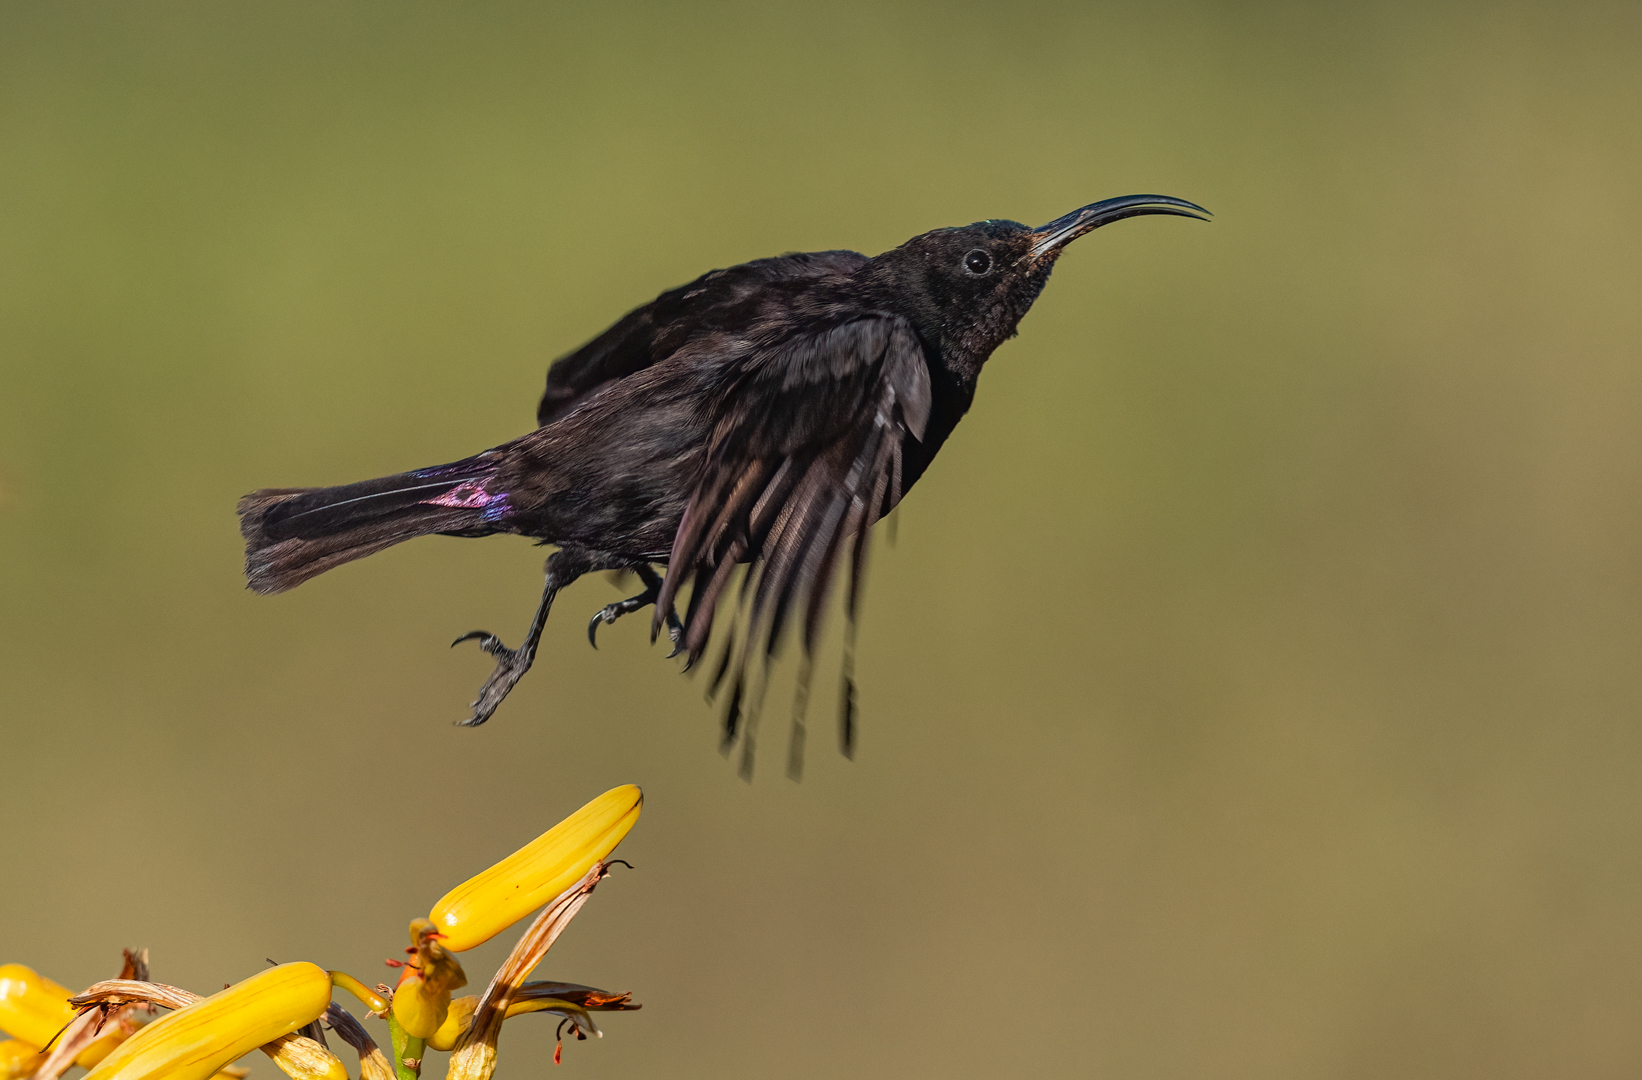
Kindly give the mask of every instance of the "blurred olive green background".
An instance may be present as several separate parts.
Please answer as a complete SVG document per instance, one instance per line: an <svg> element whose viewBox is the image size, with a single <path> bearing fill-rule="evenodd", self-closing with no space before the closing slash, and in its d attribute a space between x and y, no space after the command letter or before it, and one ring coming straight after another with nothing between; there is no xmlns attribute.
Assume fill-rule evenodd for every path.
<svg viewBox="0 0 1642 1080"><path fill-rule="evenodd" d="M601 790L633 780L648 800L616 871L540 972L636 993L645 1011L609 1018L603 1042L567 1046L565 1076L1625 1077L1642 1064L1642 363L1642 9L1634 5L958 4L5 4L0 15L0 763L4 781L0 954L77 987L116 973L120 946L151 947L155 978L207 992L276 960L309 959L375 980L433 899ZM1040 223L1098 197L1157 191L1203 202L1216 222L1128 221L1079 242L983 380L976 407L900 514L898 543L877 548L861 635L862 742L853 764L831 749L838 624L820 661L807 777L784 780L787 691L772 691L753 785L716 754L716 714L633 619L586 647L585 617L622 593L601 576L564 594L534 672L487 728L453 728L491 663L446 643L477 626L516 641L538 596L541 552L518 539L416 541L269 599L243 590L234 500L253 487L334 484L458 458L528 430L546 364L654 294L714 267L794 249L884 250L925 229L997 216ZM503 1076L546 1073L553 1025L521 1019L504 1033ZM464 958L482 985L513 935Z"/></svg>

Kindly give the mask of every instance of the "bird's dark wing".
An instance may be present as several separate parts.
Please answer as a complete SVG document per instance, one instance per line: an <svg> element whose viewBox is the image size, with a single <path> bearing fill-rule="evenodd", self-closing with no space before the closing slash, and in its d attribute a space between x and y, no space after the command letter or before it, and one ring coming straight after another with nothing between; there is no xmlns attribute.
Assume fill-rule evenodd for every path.
<svg viewBox="0 0 1642 1080"><path fill-rule="evenodd" d="M647 367L695 339L747 323L755 313L760 293L772 283L803 280L829 275L849 275L867 261L866 256L847 250L782 255L713 271L634 310L590 342L554 362L548 370L545 392L538 409L538 423L541 427L564 416L607 385Z"/></svg>
<svg viewBox="0 0 1642 1080"><path fill-rule="evenodd" d="M749 601L741 665L753 651L773 652L798 601L805 601L804 644L811 649L841 555L851 547L854 565L848 602L852 616L870 526L900 499L903 443L923 438L931 407L930 371L922 345L908 322L894 314L872 313L837 319L823 329L753 334L714 374L712 426L702 472L679 525L657 609L656 630L685 579L694 579L682 643L694 662L707 646L717 604L738 562L751 562L741 595Z"/></svg>

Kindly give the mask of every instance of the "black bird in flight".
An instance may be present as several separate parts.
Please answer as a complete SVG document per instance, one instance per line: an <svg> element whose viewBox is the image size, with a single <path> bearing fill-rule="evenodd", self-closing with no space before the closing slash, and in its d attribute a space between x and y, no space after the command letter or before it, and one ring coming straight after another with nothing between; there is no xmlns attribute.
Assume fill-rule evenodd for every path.
<svg viewBox="0 0 1642 1080"><path fill-rule="evenodd" d="M852 563L846 606L852 620L870 528L912 488L971 404L982 366L1032 306L1068 242L1104 225L1138 215L1171 215L1208 220L1201 206L1168 196L1133 195L1090 204L1037 229L998 219L928 232L873 258L847 251L787 254L714 271L655 298L549 368L536 431L461 461L337 487L257 490L239 503L249 588L264 594L287 590L331 568L417 536L520 534L560 548L546 562L544 593L522 646L510 650L491 632L469 632L497 661L463 725L484 724L531 664L557 592L592 570L634 570L646 591L598 611L588 630L653 604L652 641L663 627L693 664L707 647L716 608L738 564L751 564L744 585L745 623L726 735L732 740L749 655L773 653L790 618L801 608L806 655L815 639L830 586L846 554ZM685 582L694 582L682 620L673 606ZM714 681L723 676L734 648L733 635ZM846 699L845 753L851 738Z"/></svg>

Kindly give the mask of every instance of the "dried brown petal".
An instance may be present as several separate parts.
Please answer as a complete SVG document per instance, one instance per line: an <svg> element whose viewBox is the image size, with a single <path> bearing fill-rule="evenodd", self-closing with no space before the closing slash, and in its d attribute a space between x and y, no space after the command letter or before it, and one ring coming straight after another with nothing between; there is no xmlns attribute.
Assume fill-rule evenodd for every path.
<svg viewBox="0 0 1642 1080"><path fill-rule="evenodd" d="M201 996L190 991L160 983L121 978L97 983L69 999L69 1005L82 1009L92 1005L117 1006L139 1003L157 1005L172 1009L180 1009L204 1000Z"/></svg>
<svg viewBox="0 0 1642 1080"><path fill-rule="evenodd" d="M259 1048L272 1059L278 1067L294 1080L348 1080L346 1069L340 1060L314 1039L302 1035L288 1034L264 1045Z"/></svg>
<svg viewBox="0 0 1642 1080"><path fill-rule="evenodd" d="M146 948L135 951L122 949L124 961L121 972L118 978L122 980L149 981L149 952Z"/></svg>
<svg viewBox="0 0 1642 1080"><path fill-rule="evenodd" d="M92 1007L81 1013L63 1029L53 1044L47 1057L33 1074L32 1080L58 1080L89 1047L112 1034L118 1035L118 1041L123 1041L138 1029L136 1013L145 1006L133 1004L121 1004L116 1006Z"/></svg>

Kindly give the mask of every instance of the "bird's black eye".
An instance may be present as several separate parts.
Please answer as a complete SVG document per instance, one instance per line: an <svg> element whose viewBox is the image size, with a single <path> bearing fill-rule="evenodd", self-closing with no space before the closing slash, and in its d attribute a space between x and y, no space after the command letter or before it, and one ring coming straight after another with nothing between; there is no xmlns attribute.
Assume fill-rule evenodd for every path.
<svg viewBox="0 0 1642 1080"><path fill-rule="evenodd" d="M964 256L963 265L967 272L975 276L985 275L992 268L992 258L989 253L981 249L973 249Z"/></svg>

